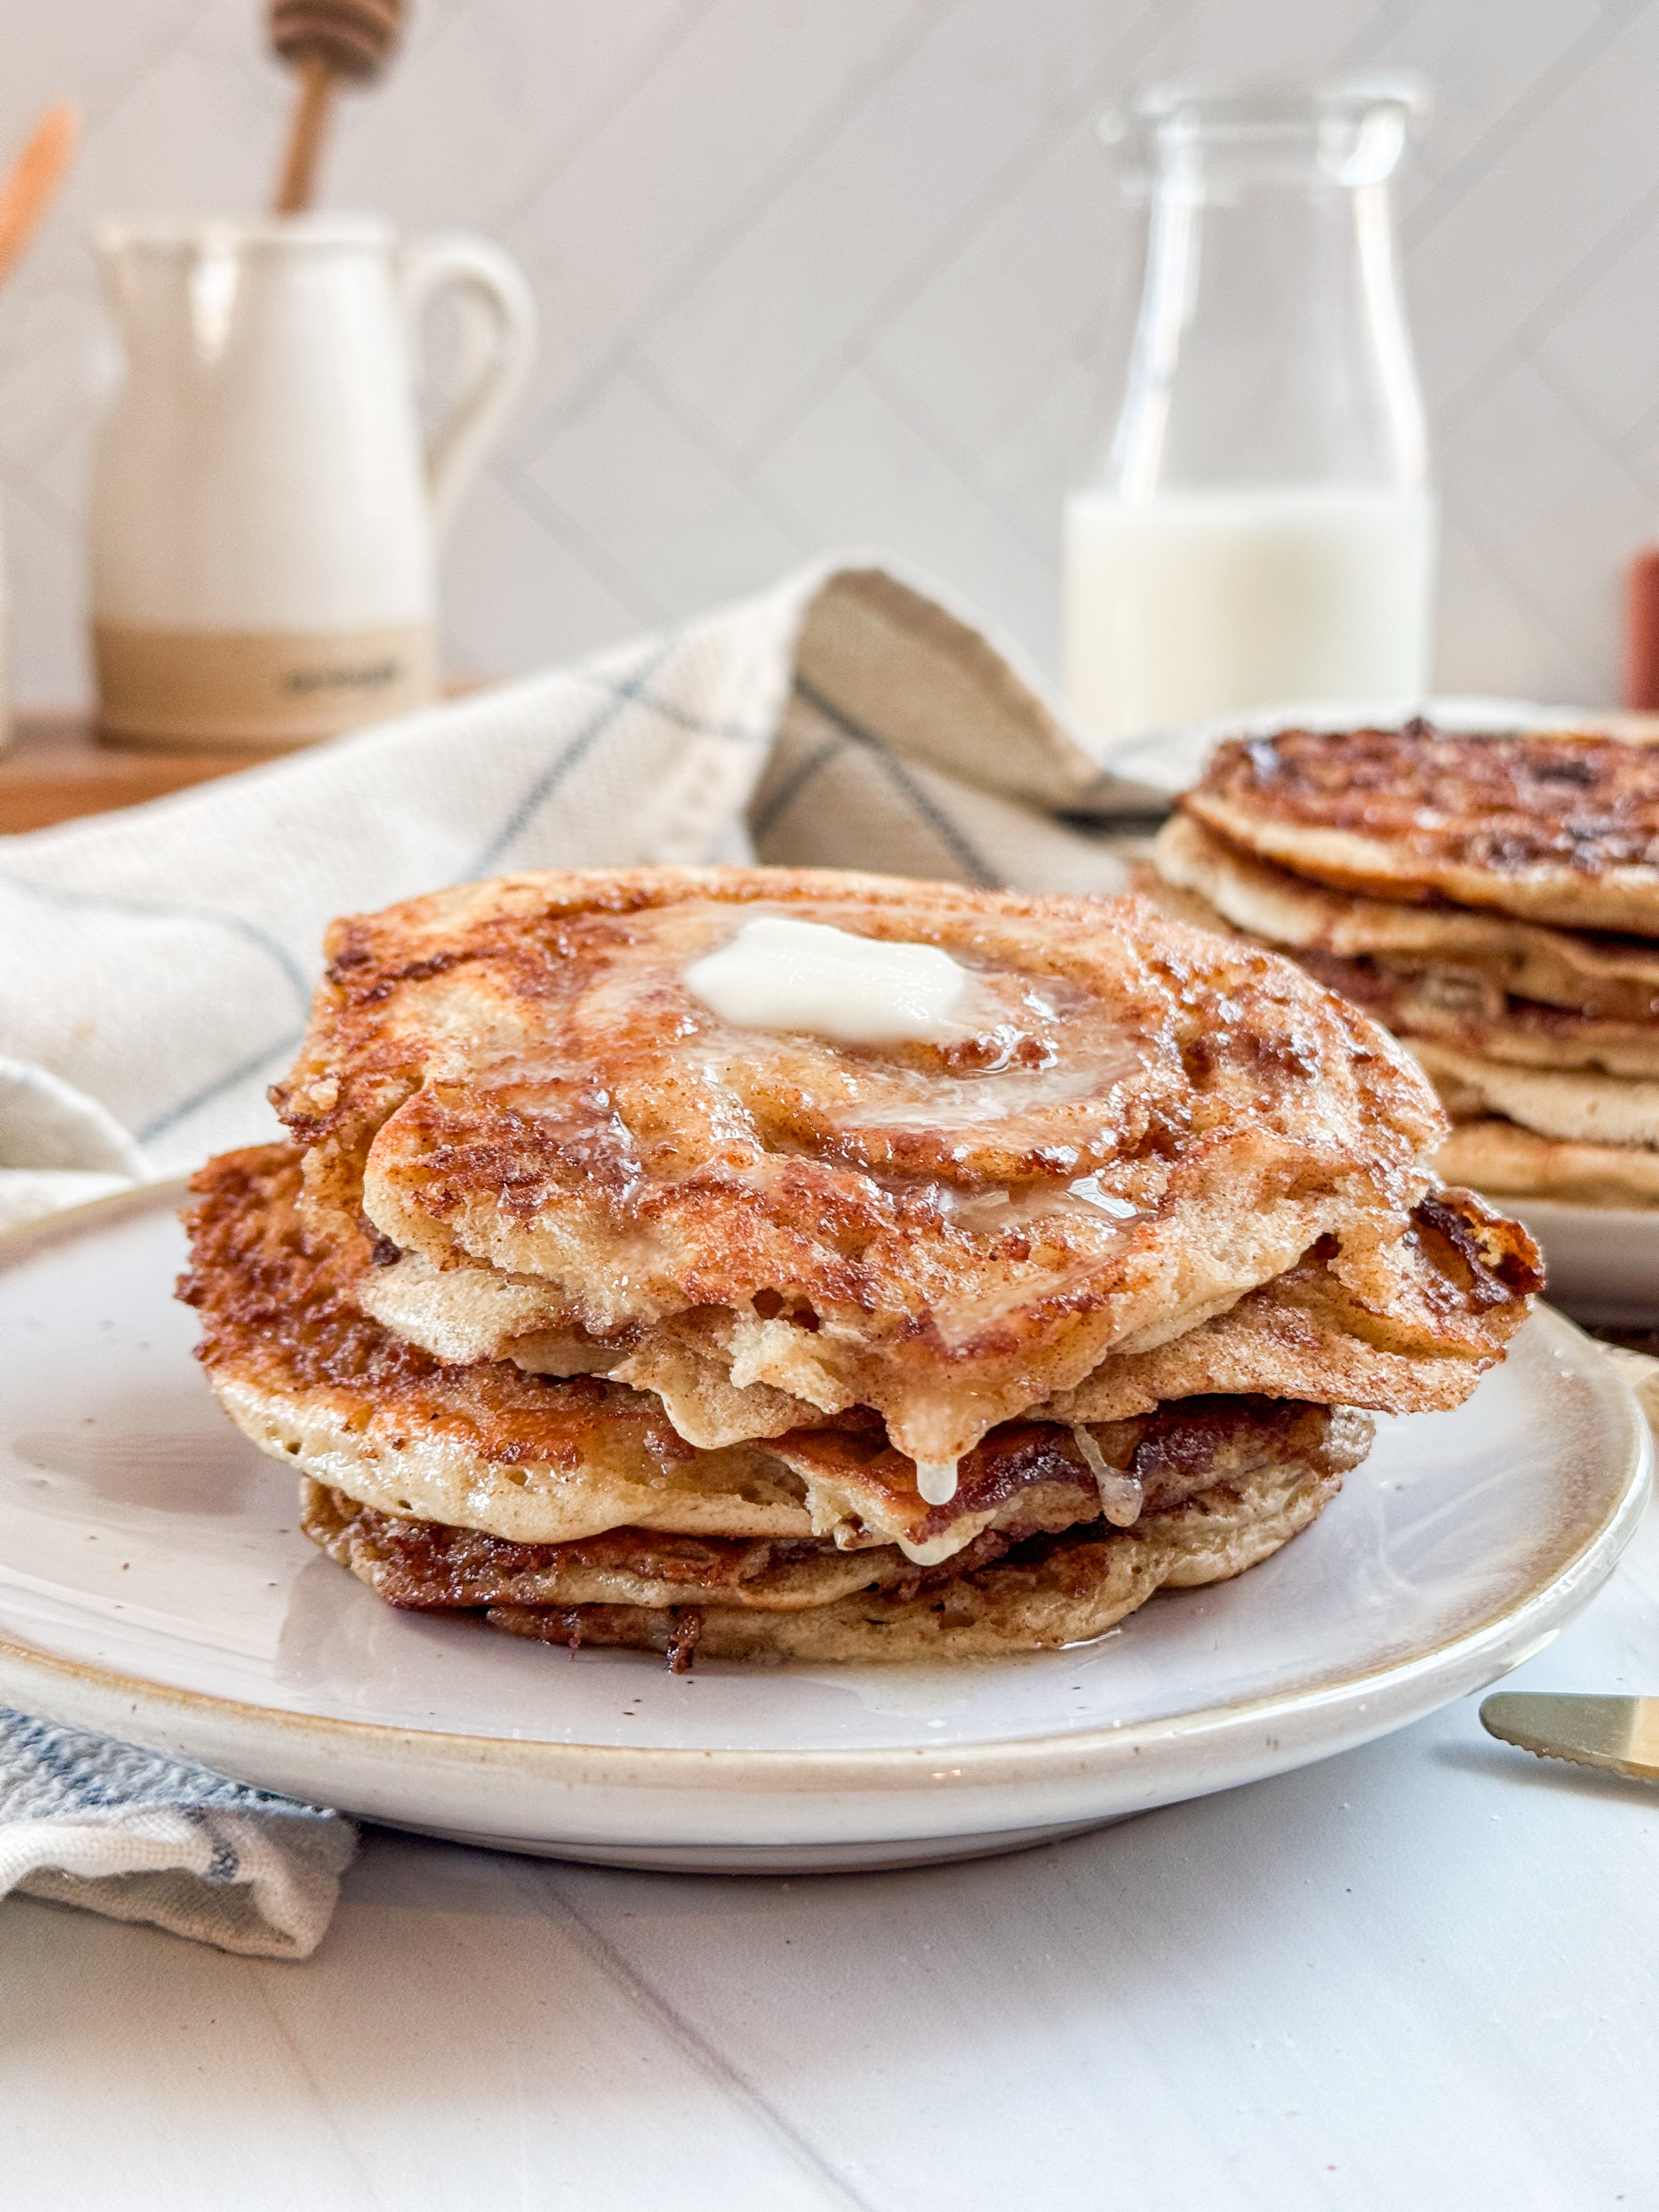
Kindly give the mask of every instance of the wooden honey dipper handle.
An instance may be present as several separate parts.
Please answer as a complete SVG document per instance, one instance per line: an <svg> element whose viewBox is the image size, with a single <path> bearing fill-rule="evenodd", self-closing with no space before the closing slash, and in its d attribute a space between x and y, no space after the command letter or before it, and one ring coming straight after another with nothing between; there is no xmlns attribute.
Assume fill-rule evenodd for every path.
<svg viewBox="0 0 1659 2212"><path fill-rule="evenodd" d="M404 25L404 0L270 0L270 42L275 53L299 72L301 84L275 202L276 214L301 212L312 204L320 150L336 88L345 78L364 82L380 73L390 58Z"/></svg>

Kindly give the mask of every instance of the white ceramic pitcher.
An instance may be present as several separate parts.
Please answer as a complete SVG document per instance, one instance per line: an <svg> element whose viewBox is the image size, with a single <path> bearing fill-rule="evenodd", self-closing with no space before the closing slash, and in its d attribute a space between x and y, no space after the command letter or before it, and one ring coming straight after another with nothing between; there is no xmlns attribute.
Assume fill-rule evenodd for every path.
<svg viewBox="0 0 1659 2212"><path fill-rule="evenodd" d="M95 237L108 295L125 346L126 375L98 439L90 509L91 605L102 734L127 744L259 748L308 742L431 699L438 685L434 626L436 542L448 514L527 374L535 339L533 303L517 265L486 240L453 233L400 247L390 226L372 216L314 216L272 222L107 222ZM416 409L416 357L422 310L448 287L467 301L470 377L446 419L423 445Z"/></svg>

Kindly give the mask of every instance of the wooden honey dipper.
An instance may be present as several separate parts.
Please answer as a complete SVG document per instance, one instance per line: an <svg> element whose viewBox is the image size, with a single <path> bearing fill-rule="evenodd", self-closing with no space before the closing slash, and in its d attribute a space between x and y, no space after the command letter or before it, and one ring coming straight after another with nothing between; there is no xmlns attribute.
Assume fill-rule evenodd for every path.
<svg viewBox="0 0 1659 2212"><path fill-rule="evenodd" d="M319 152L335 92L343 81L368 82L387 64L400 34L405 13L404 0L270 0L270 43L276 56L298 71L301 84L275 203L279 216L302 212L312 203Z"/></svg>

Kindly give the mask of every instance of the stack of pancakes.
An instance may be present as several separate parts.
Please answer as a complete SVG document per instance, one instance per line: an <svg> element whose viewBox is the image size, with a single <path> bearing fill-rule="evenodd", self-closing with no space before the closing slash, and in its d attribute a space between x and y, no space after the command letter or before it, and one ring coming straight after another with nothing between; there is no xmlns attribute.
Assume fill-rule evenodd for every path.
<svg viewBox="0 0 1659 2212"><path fill-rule="evenodd" d="M204 1316L203 1358L225 1409L256 1444L301 1472L306 1533L395 1606L463 1613L544 1641L825 1660L988 1653L1097 1636L1163 1585L1212 1582L1261 1560L1317 1515L1370 1443L1367 1413L1452 1407L1503 1353L1539 1279L1526 1233L1431 1173L1446 1122L1419 1069L1379 1026L1275 955L1189 929L1142 899L1034 898L827 872L708 869L542 874L466 886L336 925L305 1048L276 1099L294 1141L222 1157L197 1178L185 1297ZM866 940L939 948L967 972L961 1010L939 1035L862 1043L718 1015L686 978L757 918L783 916Z"/></svg>
<svg viewBox="0 0 1659 2212"><path fill-rule="evenodd" d="M1443 1175L1503 1196L1546 1198L1606 1206L1659 1206L1659 751L1608 737L1577 733L1454 734L1419 720L1401 728L1333 732L1298 729L1223 745L1158 839L1153 862L1174 913L1289 951L1307 970L1373 1013L1404 1038L1432 1079L1455 1127L1436 1163Z"/></svg>

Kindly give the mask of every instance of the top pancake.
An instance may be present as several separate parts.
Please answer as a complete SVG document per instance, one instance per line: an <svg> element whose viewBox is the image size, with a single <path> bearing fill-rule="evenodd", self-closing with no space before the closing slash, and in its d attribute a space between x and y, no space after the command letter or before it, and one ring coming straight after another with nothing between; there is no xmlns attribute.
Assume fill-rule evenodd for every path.
<svg viewBox="0 0 1659 2212"><path fill-rule="evenodd" d="M999 1422L1082 1380L1106 1354L1166 1342L1291 1266L1322 1237L1372 1244L1403 1235L1446 1124L1416 1066L1379 1027L1275 955L1184 928L1139 899L1041 899L817 871L669 870L526 876L460 888L335 925L307 1042L278 1106L307 1152L310 1217L324 1230L367 1216L393 1261L444 1274L471 1269L505 1297L495 1357L526 1336L559 1340L566 1368L608 1365L659 1323L709 1320L708 1344L738 1387L766 1384L830 1413L858 1403L878 1409L895 1447L919 1462L952 1462ZM684 988L683 969L729 939L759 908L879 939L938 945L974 972L974 1015L951 1042L859 1047L727 1026Z"/></svg>
<svg viewBox="0 0 1659 2212"><path fill-rule="evenodd" d="M1659 936L1659 751L1604 736L1553 732L1486 735L1445 732L1420 720L1396 728L1335 732L1292 729L1263 739L1231 741L1218 749L1200 781L1181 802L1190 813L1238 846L1322 884L1413 904L1441 900L1572 927Z"/></svg>

